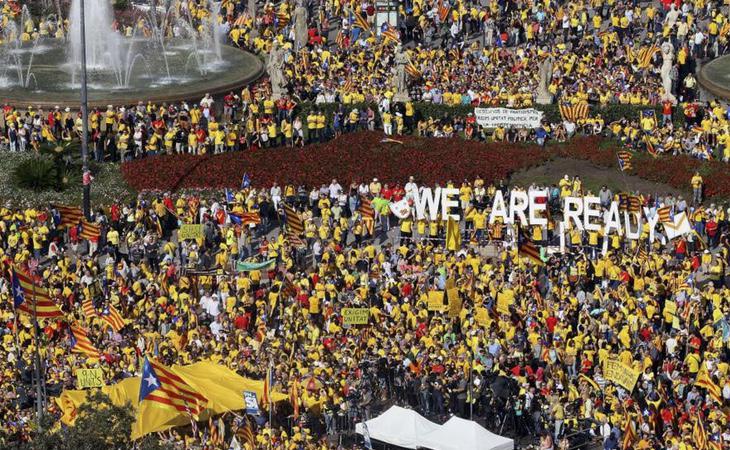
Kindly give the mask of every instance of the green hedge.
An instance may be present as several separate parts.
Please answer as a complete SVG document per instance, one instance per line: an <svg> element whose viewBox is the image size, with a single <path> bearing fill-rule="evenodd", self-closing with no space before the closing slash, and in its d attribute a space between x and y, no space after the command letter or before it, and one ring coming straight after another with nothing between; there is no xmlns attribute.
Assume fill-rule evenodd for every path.
<svg viewBox="0 0 730 450"><path fill-rule="evenodd" d="M625 117L638 120L641 112L647 109L655 109L658 121L661 117L661 106L639 106L619 104L611 104L604 106L591 106L590 111L591 118L600 113L606 124L619 120ZM474 106L451 106L429 103L415 102L414 106L417 116L442 118L443 117L465 116L474 110ZM305 102L297 105L296 112L303 119L313 109L323 110L329 119L338 108L339 104L324 104L316 105L311 102ZM558 105L552 104L550 105L535 105L534 108L544 112L544 118L550 122L557 122L561 120ZM680 110L675 109L674 120L675 127L684 125L684 116ZM359 103L357 104L346 105L346 111L356 107L361 110L367 109L368 104ZM376 124L381 125L377 105L371 104L372 109L376 112Z"/></svg>

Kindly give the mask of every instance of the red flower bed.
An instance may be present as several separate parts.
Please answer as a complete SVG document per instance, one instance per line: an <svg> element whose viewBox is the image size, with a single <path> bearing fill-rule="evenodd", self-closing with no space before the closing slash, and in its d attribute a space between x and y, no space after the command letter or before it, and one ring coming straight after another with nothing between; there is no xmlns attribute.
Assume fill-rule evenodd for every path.
<svg viewBox="0 0 730 450"><path fill-rule="evenodd" d="M489 181L505 180L514 171L545 162L549 157L549 153L535 146L522 146L510 144L495 144L487 145L457 138L445 139L425 139L413 137L398 137L404 144L382 143L383 134L375 132L364 132L345 135L326 143L307 146L303 149L278 148L236 152L212 156L198 156L180 155L152 157L123 164L122 171L125 179L135 190L173 190L183 188L197 189L239 187L243 172L249 173L254 184L258 186L269 186L273 181L311 186L329 182L336 177L340 183L378 178L385 182L405 182L410 174L425 183L443 183L452 179L455 183L480 176Z"/></svg>
<svg viewBox="0 0 730 450"><path fill-rule="evenodd" d="M160 156L133 161L122 166L122 173L128 184L138 191L151 190L173 191L179 189L237 188L244 172L249 173L255 186L269 186L274 183L312 186L328 183L335 177L341 184L377 178L384 182L405 182L412 174L418 181L430 184L452 181L458 185L463 178L471 180L479 176L489 183L508 178L514 172L543 163L556 156L587 160L599 166L618 168L616 152L621 149L620 143L597 137L577 137L566 143L553 145L543 148L533 145L501 144L488 144L456 138L442 139L430 139L407 136L397 137L404 144L382 143L382 132L360 132L346 135L326 143L307 146L303 149L279 148L236 152L219 155L194 156L186 155ZM715 161L706 163L687 156L663 156L655 159L643 152L636 152L630 173L654 182L667 184L677 188L688 189L690 178L698 169L705 179L705 197L730 197L730 176L727 172L727 164Z"/></svg>

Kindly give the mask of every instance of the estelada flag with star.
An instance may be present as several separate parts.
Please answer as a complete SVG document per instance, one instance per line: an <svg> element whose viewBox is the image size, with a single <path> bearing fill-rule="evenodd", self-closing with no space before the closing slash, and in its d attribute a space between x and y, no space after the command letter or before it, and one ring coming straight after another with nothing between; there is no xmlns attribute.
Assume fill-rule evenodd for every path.
<svg viewBox="0 0 730 450"><path fill-rule="evenodd" d="M145 358L143 366L143 372L140 384L139 400L140 404L140 415L154 415L156 410L162 410L163 415L165 410L174 409L180 412L186 413L197 419L202 411L206 408L208 402L207 398L193 388L171 369L156 361ZM153 406L156 408L142 408L143 405ZM146 421L144 417L139 418Z"/></svg>
<svg viewBox="0 0 730 450"><path fill-rule="evenodd" d="M50 297L48 290L36 284L30 275L18 270L13 269L10 274L11 280L11 287L14 307L18 310L31 315L35 315L38 319L45 318L51 319L65 316L58 306Z"/></svg>

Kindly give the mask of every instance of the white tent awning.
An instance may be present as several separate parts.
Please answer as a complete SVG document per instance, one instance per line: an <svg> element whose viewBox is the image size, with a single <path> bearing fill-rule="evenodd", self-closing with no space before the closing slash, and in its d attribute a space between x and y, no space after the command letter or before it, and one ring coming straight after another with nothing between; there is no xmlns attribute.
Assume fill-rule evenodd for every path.
<svg viewBox="0 0 730 450"><path fill-rule="evenodd" d="M415 411L395 406L393 406L378 417L365 422L370 438L376 440L401 447L415 449L420 446L419 441L420 437L438 430L441 426L430 421L423 417ZM364 429L363 422L356 424L356 432L362 435Z"/></svg>
<svg viewBox="0 0 730 450"><path fill-rule="evenodd" d="M455 416L437 429L427 434L421 436L418 440L418 446L434 450L513 450L514 446L513 440L492 433L475 422L459 418Z"/></svg>

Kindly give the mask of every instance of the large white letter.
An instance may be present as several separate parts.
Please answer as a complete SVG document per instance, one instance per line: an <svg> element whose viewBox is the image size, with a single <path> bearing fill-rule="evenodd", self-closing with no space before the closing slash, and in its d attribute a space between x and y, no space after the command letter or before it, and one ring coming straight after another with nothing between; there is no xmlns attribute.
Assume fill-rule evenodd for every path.
<svg viewBox="0 0 730 450"><path fill-rule="evenodd" d="M460 221L460 216L456 214L450 214L449 212L451 208L456 208L459 206L459 202L456 200L451 200L450 197L452 194L458 196L459 190L455 188L443 188L441 192L442 199L441 197L442 220L446 220L450 218L456 221Z"/></svg>
<svg viewBox="0 0 730 450"><path fill-rule="evenodd" d="M547 207L547 198L548 194L547 190L537 190L529 192L529 224L534 225L543 226L547 225L547 217L538 217L537 214L540 211L546 211ZM537 202L537 198L542 201Z"/></svg>
<svg viewBox="0 0 730 450"><path fill-rule="evenodd" d="M593 205L600 205L600 198L593 196L589 196L584 198L584 209L583 207L584 225L585 229L591 231L596 231L600 230L600 224L591 222L591 218L600 218L600 208L594 208Z"/></svg>
<svg viewBox="0 0 730 450"><path fill-rule="evenodd" d="M635 240L639 239L641 234L642 228L642 223L641 214L637 212L629 213L628 211L624 211L625 229L625 235L627 239L631 240ZM634 216L636 218L637 226L635 230L632 230L631 225L631 216ZM653 235L653 226L650 226L650 235Z"/></svg>
<svg viewBox="0 0 730 450"><path fill-rule="evenodd" d="M612 201L610 205L609 209L604 215L605 231L605 235L609 235L611 232L611 230L615 230L620 236L622 232L621 228L619 211L618 202Z"/></svg>
<svg viewBox="0 0 730 450"><path fill-rule="evenodd" d="M437 218L439 202L441 199L441 187L436 188L435 195L432 192L431 188L426 187L420 192L416 189L414 200L417 218L420 220L426 217L425 207L428 203L429 212L428 217L432 220L436 220Z"/></svg>
<svg viewBox="0 0 730 450"><path fill-rule="evenodd" d="M580 217L582 213L583 203L581 199L576 197L566 197L564 200L564 207L563 212L565 227L566 229L570 229L570 223L571 219L575 224L575 227L579 230L583 230L583 225ZM571 209L573 205L577 209Z"/></svg>
<svg viewBox="0 0 730 450"><path fill-rule="evenodd" d="M528 225L527 218L525 212L528 207L528 197L526 192L522 191L518 191L513 189L510 194L510 223L515 223L515 213L520 217L520 222L523 226Z"/></svg>
<svg viewBox="0 0 730 450"><path fill-rule="evenodd" d="M656 225L659 220L659 215L655 214L651 215L650 213L650 209L646 207L643 207L644 215L647 219L649 227L649 242L650 244L654 242L655 230ZM634 239L638 239L640 235L637 235ZM639 217L639 224L641 225L641 220ZM639 229L639 234L641 231L641 227ZM628 237L628 231L627 234Z"/></svg>
<svg viewBox="0 0 730 450"><path fill-rule="evenodd" d="M504 223L508 223L509 219L507 213L505 204L502 192L500 190L496 190L492 205L492 210L489 217L489 223L492 224L495 222L495 217L501 217L503 222Z"/></svg>

